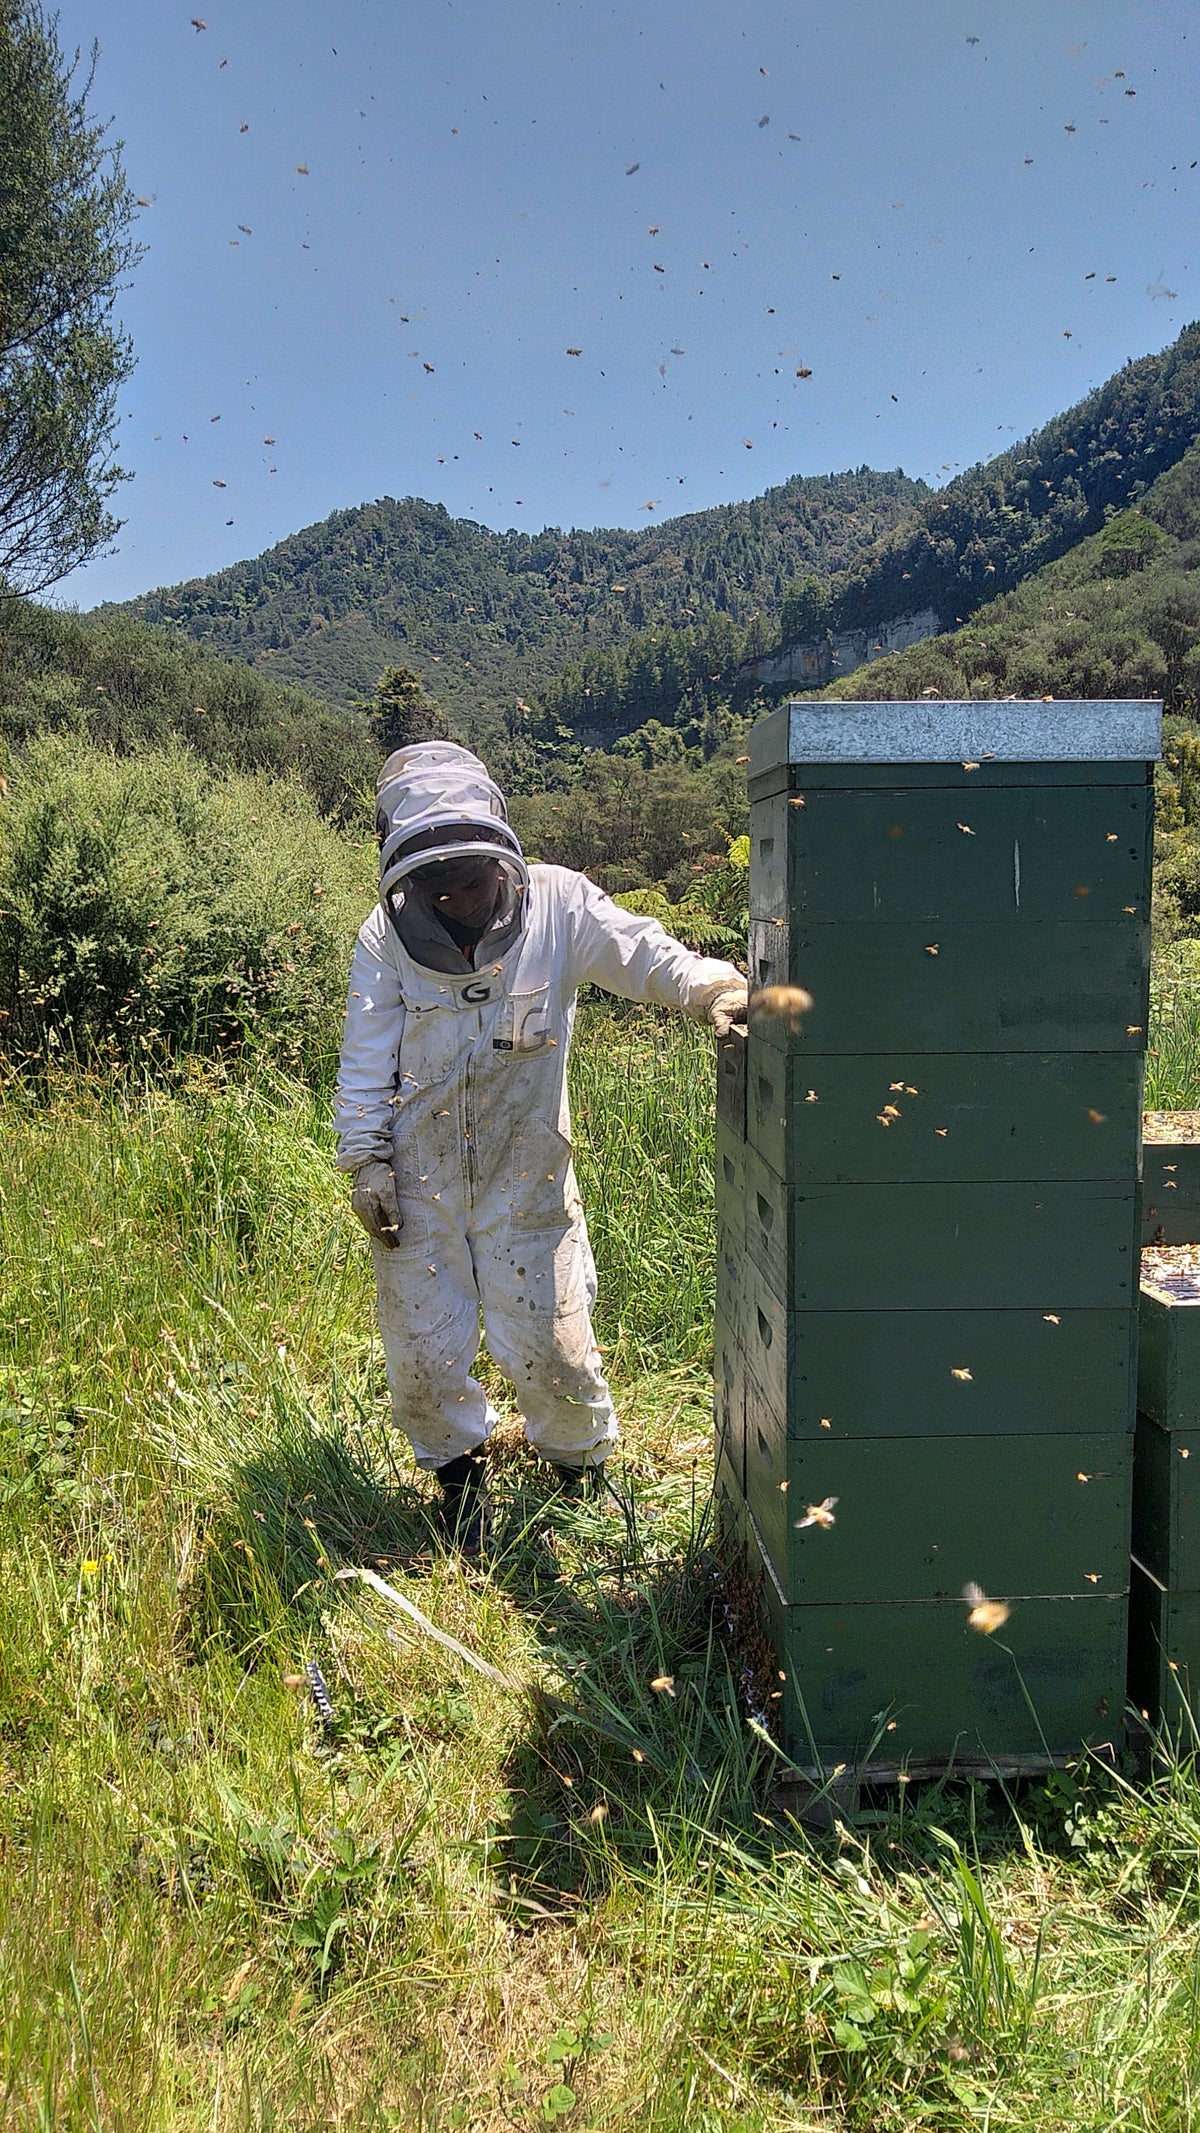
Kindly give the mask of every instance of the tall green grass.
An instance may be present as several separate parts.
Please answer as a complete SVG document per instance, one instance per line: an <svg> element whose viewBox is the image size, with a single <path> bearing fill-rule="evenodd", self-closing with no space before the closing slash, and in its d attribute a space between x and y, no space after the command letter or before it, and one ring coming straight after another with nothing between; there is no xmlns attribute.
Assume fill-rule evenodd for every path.
<svg viewBox="0 0 1200 2133"><path fill-rule="evenodd" d="M1156 955L1151 984L1151 1013L1146 1064L1145 1099L1148 1109L1200 1109L1200 941L1181 941Z"/></svg>
<svg viewBox="0 0 1200 2133"><path fill-rule="evenodd" d="M0 1343L0 2125L154 2133L537 2127L893 2133L916 2126L1181 2132L1200 2112L1200 1791L1188 1746L1145 1782L1084 1767L1009 1796L996 1788L935 1788L874 1803L824 1837L807 1837L775 1796L779 1756L746 1716L708 1541L711 1039L651 1015L588 1008L581 1018L573 1085L580 1167L601 1272L601 1333L623 1413L626 1502L557 1500L510 1424L489 1451L495 1552L486 1572L467 1570L437 1542L426 1484L389 1437L367 1253L331 1168L325 1096L265 1069L242 1080L197 1069L174 1086L65 1075L40 1095L5 1090ZM469 1667L344 1569L370 1568L504 1678ZM321 1668L334 1714L323 1723L307 1689L306 1665Z"/></svg>

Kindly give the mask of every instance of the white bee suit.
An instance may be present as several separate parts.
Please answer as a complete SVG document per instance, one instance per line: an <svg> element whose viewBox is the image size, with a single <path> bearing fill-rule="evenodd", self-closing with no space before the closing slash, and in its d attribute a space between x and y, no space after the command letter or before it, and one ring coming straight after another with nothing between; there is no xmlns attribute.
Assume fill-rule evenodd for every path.
<svg viewBox="0 0 1200 2133"><path fill-rule="evenodd" d="M669 936L657 921L625 912L581 874L555 866L526 866L510 830L492 842L465 764L460 784L437 795L466 847L515 857L499 922L494 923L473 956L476 968L444 937L442 946L424 946L430 936L421 914L411 910L409 931L424 951L457 970L419 963L401 938L396 916L382 902L361 927L351 973L337 1097L338 1168L353 1170L366 1161L391 1161L402 1222L394 1247L373 1243L381 1331L395 1423L410 1437L419 1466L445 1465L485 1439L497 1418L471 1373L482 1318L490 1355L513 1383L529 1439L545 1458L569 1467L602 1462L616 1435L616 1418L592 1332L595 1270L572 1165L566 1065L578 987L588 981L626 998L680 1008L702 1019L711 1000L740 979L733 965L695 955ZM425 820L407 808L384 843L383 881L404 880L404 851L395 847L418 846L412 865L428 864L431 849ZM462 836L463 823L479 823L479 847ZM445 781L446 745L439 744L438 774Z"/></svg>

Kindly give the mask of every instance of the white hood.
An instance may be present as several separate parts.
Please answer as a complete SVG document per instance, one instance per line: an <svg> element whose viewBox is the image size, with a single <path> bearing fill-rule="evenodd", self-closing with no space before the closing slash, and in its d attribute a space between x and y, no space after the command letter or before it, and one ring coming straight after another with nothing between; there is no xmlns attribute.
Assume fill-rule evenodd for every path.
<svg viewBox="0 0 1200 2133"><path fill-rule="evenodd" d="M398 750L386 760L377 782L377 830L380 841L380 899L408 952L424 967L450 971L471 967L440 925L426 889L409 877L438 858L480 855L500 860L505 884L495 918L481 945L492 955L503 954L521 929L530 875L517 836L508 824L505 800L481 761L463 746L445 741L430 741Z"/></svg>
<svg viewBox="0 0 1200 2133"><path fill-rule="evenodd" d="M477 850L496 857L498 852L516 859L522 879L527 879L519 841L508 824L506 802L481 761L462 745L444 741L430 741L398 750L386 760L377 782L377 829L380 840L380 895L385 900L403 885L409 873L452 849L465 858Z"/></svg>

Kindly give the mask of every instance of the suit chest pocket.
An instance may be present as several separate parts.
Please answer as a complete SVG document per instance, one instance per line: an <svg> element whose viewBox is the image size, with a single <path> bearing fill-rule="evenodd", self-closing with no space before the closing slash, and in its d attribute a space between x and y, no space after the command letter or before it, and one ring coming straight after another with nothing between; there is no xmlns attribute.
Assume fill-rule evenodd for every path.
<svg viewBox="0 0 1200 2133"><path fill-rule="evenodd" d="M508 1055L516 1059L548 1051L558 1042L558 1033L552 1025L552 1018L556 1005L550 984L528 990L509 993L502 1004L492 1036L493 1055Z"/></svg>

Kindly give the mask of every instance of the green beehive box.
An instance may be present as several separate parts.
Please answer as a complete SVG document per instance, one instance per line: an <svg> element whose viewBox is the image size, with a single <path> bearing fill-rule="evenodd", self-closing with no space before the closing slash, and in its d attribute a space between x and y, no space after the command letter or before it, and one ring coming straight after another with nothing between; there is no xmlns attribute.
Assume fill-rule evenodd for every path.
<svg viewBox="0 0 1200 2133"><path fill-rule="evenodd" d="M1135 1177L1143 1062L1138 1054L924 1053L819 1054L803 1047L783 1051L751 1037L747 1095L748 1140L764 1164L793 1184L1110 1179L1129 1185Z"/></svg>
<svg viewBox="0 0 1200 2133"><path fill-rule="evenodd" d="M1138 1419L1134 1443L1132 1544L1134 1557L1169 1589L1200 1591L1200 1428L1168 1428L1143 1413Z"/></svg>
<svg viewBox="0 0 1200 2133"><path fill-rule="evenodd" d="M718 1122L727 1126L738 1141L746 1139L746 1059L747 1041L745 1032L736 1027L717 1043L717 1084L716 1113Z"/></svg>
<svg viewBox="0 0 1200 2133"><path fill-rule="evenodd" d="M765 1552L787 1597L797 1604L837 1604L958 1599L970 1580L992 1593L1084 1596L1124 1591L1128 1585L1130 1466L1128 1437L1117 1433L1051 1434L947 1438L834 1439L800 1442L777 1433L750 1385L746 1407L747 1499Z"/></svg>
<svg viewBox="0 0 1200 2133"><path fill-rule="evenodd" d="M1136 1560L1131 1572L1128 1693L1131 1703L1152 1723L1170 1732L1181 1731L1190 1749L1193 1737L1193 1719L1200 1719L1200 1591L1170 1591Z"/></svg>
<svg viewBox="0 0 1200 2133"><path fill-rule="evenodd" d="M1098 1426L1130 1437L1134 1424L1136 1320L1130 1310L788 1311L760 1282L746 1326L746 1347L758 1399L789 1436L800 1442L821 1437L940 1437L1083 1432ZM759 1320L760 1310L772 1339L767 1343Z"/></svg>
<svg viewBox="0 0 1200 2133"><path fill-rule="evenodd" d="M801 1034L791 1033L785 1020L762 1016L754 1022L753 1041L785 1052L800 1043L817 1053L1018 1051L1139 1052L1144 1048L1148 1008L1148 928L1143 919L1128 918L1081 927L1067 922L803 925L795 921L750 921L749 954L752 986L799 985L814 997Z"/></svg>
<svg viewBox="0 0 1200 2133"><path fill-rule="evenodd" d="M1135 1185L1118 1181L871 1184L786 1187L751 1153L747 1167L746 1252L770 1290L796 1308L827 1310L852 1305L864 1309L1104 1308L1132 1304L1136 1271L1137 1206Z"/></svg>
<svg viewBox="0 0 1200 2133"><path fill-rule="evenodd" d="M1000 1640L985 1638L967 1627L964 1605L950 1602L847 1608L790 1608L776 1630L775 1645L787 1677L784 1687L785 1738L798 1762L808 1750L826 1770L840 1762L928 1760L935 1763L1078 1754L1083 1744L1119 1744L1123 1739L1128 1610L1124 1596L1075 1600L1033 1599L1022 1602Z"/></svg>
<svg viewBox="0 0 1200 2133"><path fill-rule="evenodd" d="M750 917L816 925L1065 921L1079 924L1145 917L1146 856L1151 830L1152 796L1147 782L1121 789L1043 785L1019 789L905 788L903 769L897 768L895 789L813 789L803 794L780 792L754 804Z"/></svg>
<svg viewBox="0 0 1200 2133"><path fill-rule="evenodd" d="M731 1247L740 1253L745 1245L745 1208L747 1145L724 1120L717 1118L714 1152L714 1181L716 1193L716 1215L719 1228L728 1239Z"/></svg>
<svg viewBox="0 0 1200 2133"><path fill-rule="evenodd" d="M1139 1305L1138 1408L1170 1431L1200 1428L1200 1288L1186 1275L1177 1284L1178 1294L1166 1287L1162 1278L1156 1281L1142 1280Z"/></svg>
<svg viewBox="0 0 1200 2133"><path fill-rule="evenodd" d="M1176 1142L1145 1139L1143 1143L1143 1244L1165 1246L1200 1242L1200 1141Z"/></svg>
<svg viewBox="0 0 1200 2133"><path fill-rule="evenodd" d="M740 1481L731 1463L719 1455L715 1463L713 1502L714 1540L722 1569L733 1578L736 1587L740 1585L748 1570L756 1569L759 1559L757 1544L753 1540L749 1515Z"/></svg>
<svg viewBox="0 0 1200 2133"><path fill-rule="evenodd" d="M1078 1752L1082 1744L1120 1744L1126 1687L1128 1607L1126 1595L1014 1599L1009 1620L991 1637L971 1629L963 1601L790 1605L764 1559L761 1591L768 1629L783 1672L782 1731L787 1751L797 1763L829 1771L841 1764L893 1767L922 1762L982 1767L1016 1756L1039 1760Z"/></svg>
<svg viewBox="0 0 1200 2133"><path fill-rule="evenodd" d="M737 1137L724 1121L717 1119L714 1174L716 1193L716 1309L744 1346L747 1333L752 1279L745 1247L745 1178L747 1151L745 1142Z"/></svg>
<svg viewBox="0 0 1200 2133"><path fill-rule="evenodd" d="M1160 707L1150 704L814 703L786 705L751 731L751 986L803 985L814 1002L795 1025L759 1010L746 1052L746 1155L739 1309L745 1344L744 1501L772 1638L789 1678L783 1712L787 1752L819 1761L1042 1757L1115 1736L1124 1701L1135 1356L1141 1066L1147 1025L1151 767L1159 749ZM970 1628L959 1593L970 1582L1012 1602L1011 1619L991 1641Z"/></svg>
<svg viewBox="0 0 1200 2133"><path fill-rule="evenodd" d="M1042 700L894 701L795 698L751 726L748 745L751 802L778 790L952 787L972 792L994 785L1010 790L1028 786L1134 786L1148 783L1148 766L1160 753L1161 703L1153 700L1070 700L1047 707Z"/></svg>
<svg viewBox="0 0 1200 2133"><path fill-rule="evenodd" d="M744 1347L741 1338L718 1308L714 1321L714 1417L716 1458L736 1480L739 1491L745 1495L745 1454L746 1381Z"/></svg>
<svg viewBox="0 0 1200 2133"><path fill-rule="evenodd" d="M718 1225L716 1309L731 1329L744 1353L748 1345L753 1301L758 1289L758 1276L745 1255L744 1247L736 1252Z"/></svg>

